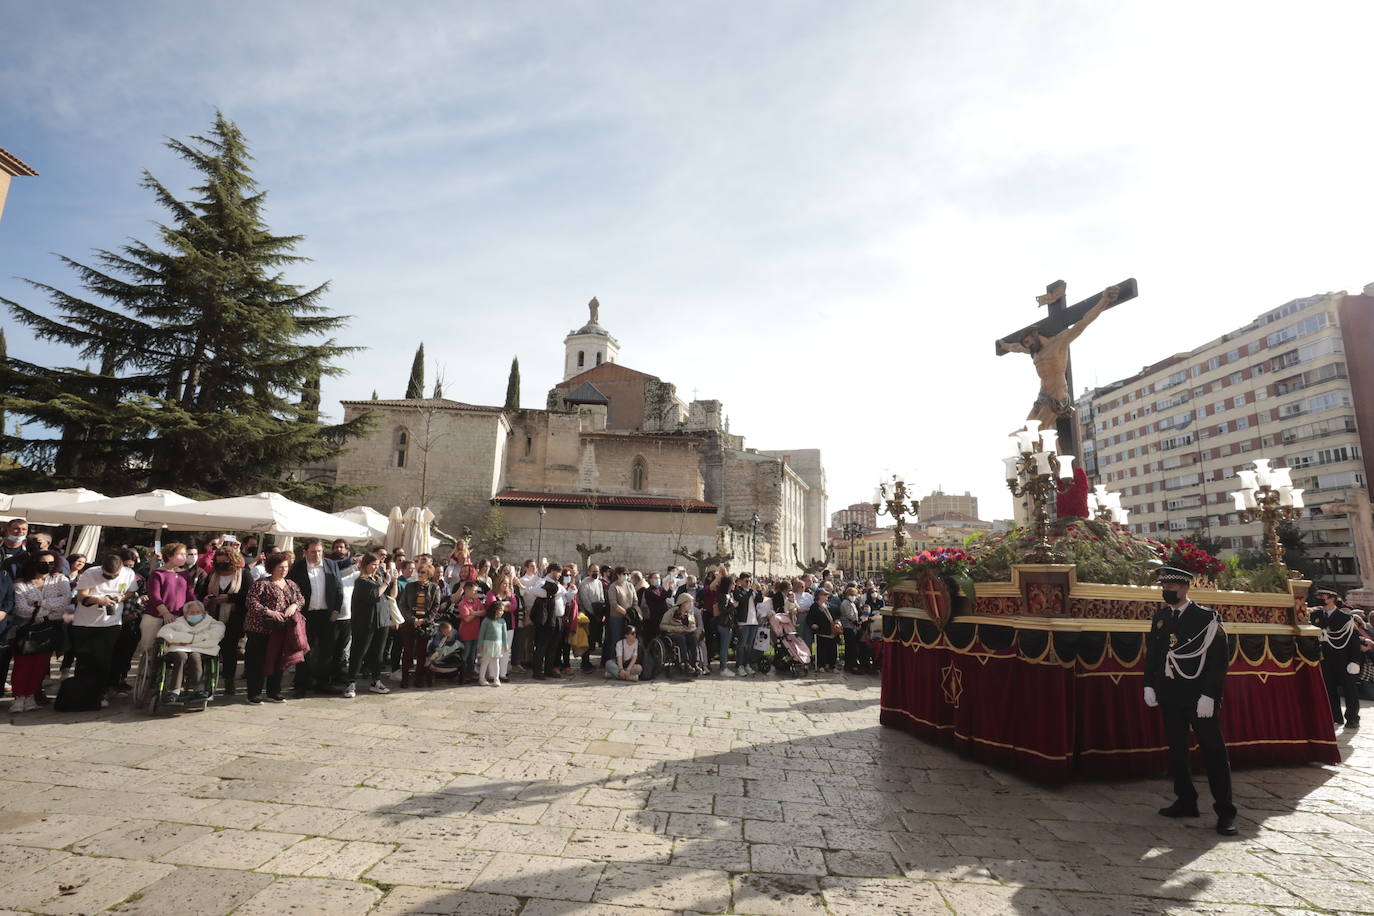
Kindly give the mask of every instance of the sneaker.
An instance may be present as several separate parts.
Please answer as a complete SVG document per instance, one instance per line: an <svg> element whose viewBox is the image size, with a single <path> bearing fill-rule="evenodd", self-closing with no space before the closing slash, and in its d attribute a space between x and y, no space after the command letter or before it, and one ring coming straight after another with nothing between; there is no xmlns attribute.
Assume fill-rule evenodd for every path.
<svg viewBox="0 0 1374 916"><path fill-rule="evenodd" d="M404 674L398 669L390 672L389 677L392 681L400 682Z"/></svg>
<svg viewBox="0 0 1374 916"><path fill-rule="evenodd" d="M389 694L391 691L380 679L372 683L369 688L369 692L376 694Z"/></svg>
<svg viewBox="0 0 1374 916"><path fill-rule="evenodd" d="M343 697L346 698L356 698L356 684L350 683L344 688Z"/></svg>
<svg viewBox="0 0 1374 916"><path fill-rule="evenodd" d="M270 702L275 703L282 703L286 702L286 698L281 695L269 695L265 698Z"/></svg>
<svg viewBox="0 0 1374 916"><path fill-rule="evenodd" d="M17 714L25 712L29 710L29 697L17 697L13 699L10 709L11 714Z"/></svg>
<svg viewBox="0 0 1374 916"><path fill-rule="evenodd" d="M110 703L109 698L102 698L100 702L100 707L103 709L109 707Z"/></svg>
<svg viewBox="0 0 1374 916"><path fill-rule="evenodd" d="M628 680L637 682L639 679L639 674L632 674L628 676Z"/></svg>
<svg viewBox="0 0 1374 916"><path fill-rule="evenodd" d="M499 687L501 683L501 679L494 679L489 682L489 686L494 687Z"/></svg>
<svg viewBox="0 0 1374 916"><path fill-rule="evenodd" d="M263 701L262 696L248 696L246 702L250 705L261 705Z"/></svg>
<svg viewBox="0 0 1374 916"><path fill-rule="evenodd" d="M738 671L733 671L723 666L722 667L719 673L723 675L726 675L734 677L739 676Z"/></svg>

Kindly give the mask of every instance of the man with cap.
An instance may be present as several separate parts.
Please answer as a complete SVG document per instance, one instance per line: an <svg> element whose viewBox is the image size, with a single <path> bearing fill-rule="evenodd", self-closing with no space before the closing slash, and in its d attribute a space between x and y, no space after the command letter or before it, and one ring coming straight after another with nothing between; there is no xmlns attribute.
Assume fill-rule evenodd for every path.
<svg viewBox="0 0 1374 916"><path fill-rule="evenodd" d="M1224 837L1237 834L1229 761L1218 717L1231 652L1219 614L1188 599L1193 573L1166 566L1157 572L1157 581L1163 590L1164 605L1154 614L1146 641L1144 701L1148 707L1160 707L1169 747L1169 765L1176 797L1174 804L1159 810L1162 816L1174 818L1199 816L1196 790L1192 782L1190 760L1190 732L1196 734L1203 758L1217 819L1216 831Z"/></svg>
<svg viewBox="0 0 1374 916"><path fill-rule="evenodd" d="M1322 668L1334 722L1338 727L1343 722L1347 728L1358 728L1360 710L1357 679L1363 654L1354 618L1343 605L1337 592L1330 587L1318 587L1314 594L1323 603L1310 612L1310 622L1321 629ZM1341 708L1342 694L1345 701L1345 715L1342 721Z"/></svg>

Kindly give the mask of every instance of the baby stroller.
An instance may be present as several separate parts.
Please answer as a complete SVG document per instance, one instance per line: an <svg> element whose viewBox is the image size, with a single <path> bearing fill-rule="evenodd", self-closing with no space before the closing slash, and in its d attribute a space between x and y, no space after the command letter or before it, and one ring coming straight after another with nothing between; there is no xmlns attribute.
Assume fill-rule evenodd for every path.
<svg viewBox="0 0 1374 916"><path fill-rule="evenodd" d="M455 629L450 639L431 649L427 662L429 671L434 677L451 679L455 677L462 671L464 660L464 646Z"/></svg>
<svg viewBox="0 0 1374 916"><path fill-rule="evenodd" d="M773 616L770 622L770 628L778 649L774 654L774 662L779 673L788 673L799 676L808 673L811 669L813 659L809 647L797 634L796 626L790 614L781 613Z"/></svg>

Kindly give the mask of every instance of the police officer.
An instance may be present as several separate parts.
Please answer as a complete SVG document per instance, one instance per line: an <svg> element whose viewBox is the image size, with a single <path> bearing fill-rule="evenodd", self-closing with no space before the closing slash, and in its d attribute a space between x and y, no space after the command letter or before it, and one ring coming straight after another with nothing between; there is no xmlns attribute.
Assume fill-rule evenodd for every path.
<svg viewBox="0 0 1374 916"><path fill-rule="evenodd" d="M1360 710L1357 679L1363 654L1354 618L1344 607L1337 592L1328 586L1315 589L1315 595L1323 603L1310 612L1310 622L1321 629L1322 668L1334 722L1338 727L1343 722L1347 728L1358 728ZM1345 715L1343 721L1341 713L1341 697L1343 693L1345 701Z"/></svg>
<svg viewBox="0 0 1374 916"><path fill-rule="evenodd" d="M1187 596L1194 574L1166 566L1157 571L1157 583L1162 587L1164 604L1153 616L1146 646L1144 701L1148 707L1160 707L1169 747L1169 765L1174 784L1176 802L1158 812L1167 818L1198 817L1197 792L1191 780L1190 732L1195 733L1202 753L1217 820L1216 831L1224 837L1237 834L1229 761L1218 718L1231 653L1219 614L1192 602Z"/></svg>

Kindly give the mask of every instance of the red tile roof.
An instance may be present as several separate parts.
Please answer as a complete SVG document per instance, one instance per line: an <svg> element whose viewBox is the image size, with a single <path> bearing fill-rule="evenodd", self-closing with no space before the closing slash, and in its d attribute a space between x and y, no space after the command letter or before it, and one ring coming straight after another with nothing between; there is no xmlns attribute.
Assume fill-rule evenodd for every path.
<svg viewBox="0 0 1374 916"><path fill-rule="evenodd" d="M578 493L558 493L516 490L504 490L492 498L491 502L502 505L523 506L542 506L554 508L586 508L593 500L597 509L618 509L634 511L685 511L691 513L717 513L718 506L698 499L679 499L664 497Z"/></svg>
<svg viewBox="0 0 1374 916"><path fill-rule="evenodd" d="M555 387L562 390L569 390L584 381L632 381L637 379L652 380L658 380L658 377L614 363L603 363L570 378L560 383Z"/></svg>
<svg viewBox="0 0 1374 916"><path fill-rule="evenodd" d="M453 410L459 411L500 413L504 408L474 405L442 398L417 398L409 399L349 400L339 402L345 406L354 406L378 408L397 407L420 409Z"/></svg>

